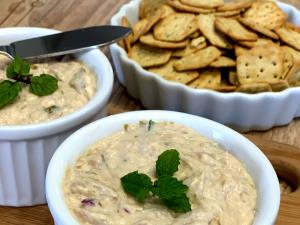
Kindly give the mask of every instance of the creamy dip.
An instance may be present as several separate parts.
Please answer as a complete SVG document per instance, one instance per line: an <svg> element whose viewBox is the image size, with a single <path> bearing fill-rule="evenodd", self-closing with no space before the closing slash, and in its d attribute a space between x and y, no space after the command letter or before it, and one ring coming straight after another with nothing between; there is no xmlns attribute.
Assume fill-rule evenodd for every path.
<svg viewBox="0 0 300 225"><path fill-rule="evenodd" d="M73 60L67 60L63 61L48 61L48 62L32 64L31 67L30 74L39 75L43 73L49 74L55 76L58 80L58 89L51 95L40 97L29 92L29 86L23 88L17 101L0 109L0 125L19 125L39 123L59 118L69 114L84 106L94 95L96 91L96 76L87 66L80 62ZM8 64L7 60L5 61L1 57L0 68L0 82L4 79L6 79L6 68Z"/></svg>
<svg viewBox="0 0 300 225"><path fill-rule="evenodd" d="M136 125L126 125L124 130L101 140L95 144L81 156L75 164L66 171L63 185L65 200L69 208L81 224L106 225L247 225L252 224L255 215L257 195L254 183L241 162L214 142L206 138L189 128L169 122L156 123L149 132L147 123L142 122ZM119 179L129 173L137 170L148 175L154 180L155 176L155 163L159 155L166 150L174 148L179 151L181 163L175 176L186 184L189 188L187 195L192 205L192 211L184 214L178 214L168 209L156 199L147 200L145 204L140 204L124 192Z"/></svg>

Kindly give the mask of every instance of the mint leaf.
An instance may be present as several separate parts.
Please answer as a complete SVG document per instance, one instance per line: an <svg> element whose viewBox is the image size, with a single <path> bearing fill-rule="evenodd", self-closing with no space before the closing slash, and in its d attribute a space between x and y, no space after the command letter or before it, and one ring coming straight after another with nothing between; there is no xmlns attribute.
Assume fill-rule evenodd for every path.
<svg viewBox="0 0 300 225"><path fill-rule="evenodd" d="M187 196L185 195L187 194L182 194L181 196L175 197L171 199L164 200L165 203L168 208L174 210L176 212L181 213L185 213L191 211L191 205Z"/></svg>
<svg viewBox="0 0 300 225"><path fill-rule="evenodd" d="M30 92L36 95L40 96L44 96L49 95L55 92L58 88L58 80L54 77L48 74L42 74L39 76L33 76L31 80L30 88Z"/></svg>
<svg viewBox="0 0 300 225"><path fill-rule="evenodd" d="M180 163L179 154L177 150L173 149L169 150L167 150L161 154L156 162L156 173L157 177L159 177L163 175L166 175L173 176L173 175L177 170L178 172L178 167Z"/></svg>
<svg viewBox="0 0 300 225"><path fill-rule="evenodd" d="M9 104L13 103L17 98L21 90L21 86L19 83L15 83L7 80L0 82L0 109Z"/></svg>
<svg viewBox="0 0 300 225"><path fill-rule="evenodd" d="M8 78L16 79L21 76L25 76L29 75L30 70L30 66L28 63L18 56L16 56L14 60L9 64L6 70L6 74Z"/></svg>
<svg viewBox="0 0 300 225"><path fill-rule="evenodd" d="M187 192L188 188L183 182L178 180L174 177L168 176L169 175L164 175L160 177L159 177L157 181L155 181L154 186L152 189L152 192L160 198L163 199L171 199L175 197L178 197Z"/></svg>
<svg viewBox="0 0 300 225"><path fill-rule="evenodd" d="M149 195L150 190L152 187L152 183L151 179L147 175L140 173L137 171L134 172L130 173L121 178L121 183L125 192L126 192L135 198L140 202L144 202L145 200Z"/></svg>

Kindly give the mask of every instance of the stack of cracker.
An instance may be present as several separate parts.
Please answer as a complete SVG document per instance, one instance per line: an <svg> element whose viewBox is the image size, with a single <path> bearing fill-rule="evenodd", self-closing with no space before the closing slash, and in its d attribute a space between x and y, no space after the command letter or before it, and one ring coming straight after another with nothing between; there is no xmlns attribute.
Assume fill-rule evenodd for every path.
<svg viewBox="0 0 300 225"><path fill-rule="evenodd" d="M289 87L300 86L300 27L287 22L287 16L277 5L274 1L267 0L263 1L245 0L239 0L227 3L221 0L142 0L140 7L140 20L132 27L133 33L119 44L128 52L128 56L137 62L144 68L159 75L168 80L178 82L197 89L202 88L225 92L231 92L236 91L250 93L273 91L281 91ZM123 26L131 27L127 18L123 16L122 21Z"/></svg>

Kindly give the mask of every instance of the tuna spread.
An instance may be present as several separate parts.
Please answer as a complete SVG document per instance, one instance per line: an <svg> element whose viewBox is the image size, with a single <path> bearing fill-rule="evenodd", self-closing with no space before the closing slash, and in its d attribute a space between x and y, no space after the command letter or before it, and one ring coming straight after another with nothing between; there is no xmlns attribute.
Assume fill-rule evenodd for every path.
<svg viewBox="0 0 300 225"><path fill-rule="evenodd" d="M32 64L31 67L30 73L37 75L45 73L55 76L58 80L58 89L51 95L40 97L29 92L29 87L24 87L18 98L15 102L0 109L0 125L16 125L33 124L47 121L59 118L69 114L84 106L94 95L96 91L96 76L88 67L80 62L73 60L66 60L62 61L49 61L41 63ZM1 57L0 70L0 82L6 78L6 68L8 63L3 61Z"/></svg>
<svg viewBox="0 0 300 225"><path fill-rule="evenodd" d="M163 122L155 123L150 131L147 122L141 122L137 124L124 126L124 130L100 140L81 155L77 161L66 172L63 184L64 195L67 206L81 224L104 225L248 225L252 224L255 216L257 196L256 189L253 181L242 163L224 149L217 143L202 136L197 132L187 127L169 122ZM174 175L189 187L187 194L192 206L192 211L185 213L176 213L166 208L163 204L159 204L158 199L152 198L141 204L125 193L121 185L120 178L131 172L136 171L149 175L153 180L155 176L155 163L159 155L167 149L176 149L180 154L180 164L179 169Z"/></svg>

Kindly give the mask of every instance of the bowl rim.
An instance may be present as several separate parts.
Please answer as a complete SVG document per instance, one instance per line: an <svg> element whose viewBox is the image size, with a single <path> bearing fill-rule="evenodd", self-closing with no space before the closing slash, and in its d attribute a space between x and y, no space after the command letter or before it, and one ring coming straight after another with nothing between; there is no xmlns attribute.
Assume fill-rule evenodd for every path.
<svg viewBox="0 0 300 225"><path fill-rule="evenodd" d="M16 125L0 125L0 140L14 140L38 138L46 135L48 136L57 133L61 133L69 129L78 125L82 122L88 119L95 114L93 111L103 108L110 96L112 89L114 80L113 69L108 59L100 49L94 49L86 52L81 52L74 54L75 58L82 62L81 57L89 55L95 55L94 59L101 63L106 72L102 74L98 74L95 70L97 81L97 89L95 95L84 106L65 116L52 120L34 124ZM60 32L59 30L37 27L9 27L5 28L0 28L1 37L9 34L12 35L21 35L25 33L33 32L37 34L36 36L40 36Z"/></svg>
<svg viewBox="0 0 300 225"><path fill-rule="evenodd" d="M74 163L78 158L90 145L89 140L82 144L85 147L74 152L72 146L76 146L76 140L86 140L84 137L92 132L97 134L97 130L103 130L107 136L114 132L115 128L111 128L111 126L118 126L122 127L124 124L138 122L139 120L150 119L161 121L173 121L188 127L192 127L191 122L197 120L198 125L203 123L207 132L223 133L223 136L231 136L230 142L245 145L244 154L255 158L255 163L261 173L257 173L251 176L255 181L254 177L262 179L268 184L269 191L263 190L266 188L261 186L261 180L257 181L261 188L256 187L259 197L259 192L265 192L264 200L260 200L265 204L258 204L259 221L254 223L254 225L272 225L275 221L279 210L280 200L280 191L278 179L274 169L270 162L260 149L245 137L233 130L221 124L205 118L180 112L157 110L145 110L143 111L135 111L112 115L94 122L78 130L63 142L54 154L49 164L46 177L46 195L49 208L53 217L58 225L79 225L79 224L68 209L64 201L62 188L62 184L64 173L67 167ZM104 138L100 136L97 140ZM208 137L208 134L203 135ZM272 198L272 203L269 202Z"/></svg>
<svg viewBox="0 0 300 225"><path fill-rule="evenodd" d="M138 71L138 73L147 78L152 78L167 88L171 88L183 91L188 94L193 96L197 96L206 94L215 97L219 97L225 100L230 99L236 99L255 100L259 100L264 97L275 99L284 98L295 93L300 93L300 87L290 87L282 91L278 92L264 92L253 94L238 92L220 92L210 89L195 89L183 84L174 81L170 81L163 78L157 74L150 72L146 70L140 65L136 62L128 57L127 52L121 47L116 43L110 46L110 48L118 52L122 61L132 66ZM119 21L122 16L126 14L126 10L134 7L142 1L140 0L133 0L121 6L119 10L111 19L111 25L119 25ZM300 15L300 11L292 5L275 0L279 7L285 7L291 11L296 12Z"/></svg>

